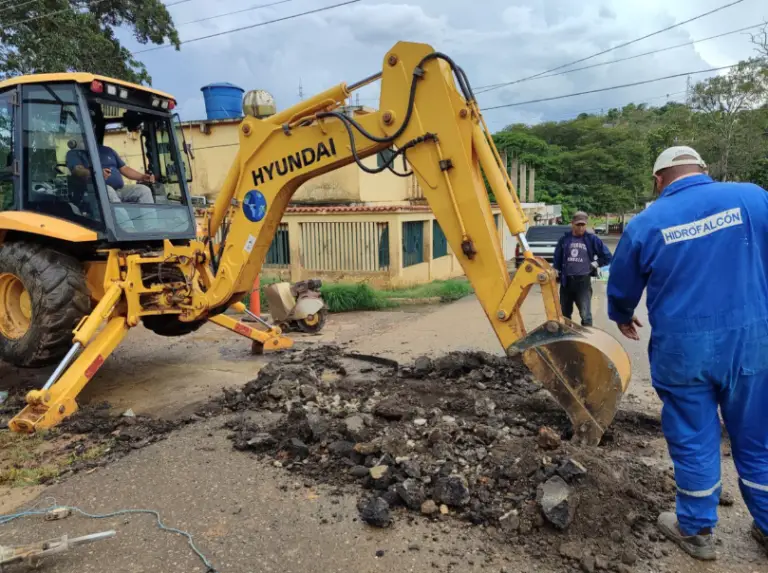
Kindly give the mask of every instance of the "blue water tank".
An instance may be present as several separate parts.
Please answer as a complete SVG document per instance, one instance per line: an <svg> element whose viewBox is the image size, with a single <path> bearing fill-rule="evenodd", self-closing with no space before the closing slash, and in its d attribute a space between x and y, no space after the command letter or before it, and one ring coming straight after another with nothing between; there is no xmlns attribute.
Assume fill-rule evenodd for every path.
<svg viewBox="0 0 768 573"><path fill-rule="evenodd" d="M236 85L224 82L225 83L216 83L207 85L201 88L204 97L207 119L212 120L242 117L242 101L244 90Z"/></svg>

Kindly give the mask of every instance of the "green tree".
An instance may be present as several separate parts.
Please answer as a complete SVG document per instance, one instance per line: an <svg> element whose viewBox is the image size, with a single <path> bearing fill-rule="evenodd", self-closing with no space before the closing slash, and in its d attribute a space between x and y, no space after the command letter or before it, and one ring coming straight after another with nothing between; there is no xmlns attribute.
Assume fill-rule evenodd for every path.
<svg viewBox="0 0 768 573"><path fill-rule="evenodd" d="M170 14L161 0L12 0L13 3L0 5L0 79L23 74L80 71L96 73L139 83L152 83L145 67L115 36L116 28L123 27L132 30L135 39L142 44L162 44L167 41L179 49L179 38Z"/></svg>
<svg viewBox="0 0 768 573"><path fill-rule="evenodd" d="M692 101L694 109L701 112L697 117L701 129L709 139L718 159L713 163L709 163L712 175L726 181L733 175L731 156L750 152L748 143L753 139L748 136L749 126L747 120L748 113L764 103L768 95L768 70L764 59L752 59L740 63L723 76L715 76L697 84L694 88Z"/></svg>

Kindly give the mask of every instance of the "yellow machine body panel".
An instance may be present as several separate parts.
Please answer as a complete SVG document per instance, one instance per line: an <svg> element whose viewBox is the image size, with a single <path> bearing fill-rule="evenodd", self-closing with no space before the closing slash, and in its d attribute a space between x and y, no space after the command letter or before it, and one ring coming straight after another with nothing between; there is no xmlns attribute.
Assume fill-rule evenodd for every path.
<svg viewBox="0 0 768 573"><path fill-rule="evenodd" d="M30 234L48 237L69 242L89 242L96 241L100 238L95 231L65 220L42 214L24 211L2 211L0 215L0 241L2 241L6 232L11 231L18 231Z"/></svg>
<svg viewBox="0 0 768 573"><path fill-rule="evenodd" d="M180 323L193 323L208 319L236 331L244 329L221 314L250 292L293 193L308 179L355 162L365 170L362 160L388 148L406 159L506 353L520 357L564 408L573 422L575 440L596 445L614 417L631 375L629 357L615 338L597 329L576 326L561 314L555 272L545 260L533 256L524 237L526 220L518 196L498 154L463 70L447 57L424 44L400 42L385 55L381 72L352 85L340 84L264 120L247 114L239 127L239 148L210 215L205 217L203 237L178 245L166 240L161 251L140 254L111 250L104 278L104 294L93 313L79 325L74 334L75 348L86 348L58 381L52 380L40 391L29 392L27 409L11 421L11 427L22 432L52 425L73 409L74 397L96 362L100 364L127 327L135 326L143 317L174 314ZM510 231L522 245L525 259L511 278L491 209L486 179ZM344 113L344 106L352 91L381 79L380 110L353 118ZM534 286L540 288L548 321L528 333L519 309ZM172 268L175 274L150 284L143 280L154 267ZM279 348L279 330L264 334ZM210 241L220 230L224 239L213 249ZM86 352L92 344L103 350L96 356ZM90 279L98 280L99 270L91 268ZM104 321L115 326L98 332ZM249 336L261 337L255 329Z"/></svg>
<svg viewBox="0 0 768 573"><path fill-rule="evenodd" d="M158 97L175 101L173 96L164 92L145 86L113 78L84 72L73 72L69 73L32 74L13 77L0 82L0 90L17 85L28 84L41 84L59 82L73 82L83 84L89 84L95 80L149 93Z"/></svg>

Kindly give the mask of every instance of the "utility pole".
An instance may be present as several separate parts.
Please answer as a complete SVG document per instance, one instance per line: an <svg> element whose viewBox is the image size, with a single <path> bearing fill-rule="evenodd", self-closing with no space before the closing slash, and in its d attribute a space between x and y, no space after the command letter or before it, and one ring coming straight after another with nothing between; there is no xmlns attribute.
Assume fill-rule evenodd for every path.
<svg viewBox="0 0 768 573"><path fill-rule="evenodd" d="M692 104L693 98L693 86L691 76L687 76L686 93L686 104L689 108Z"/></svg>

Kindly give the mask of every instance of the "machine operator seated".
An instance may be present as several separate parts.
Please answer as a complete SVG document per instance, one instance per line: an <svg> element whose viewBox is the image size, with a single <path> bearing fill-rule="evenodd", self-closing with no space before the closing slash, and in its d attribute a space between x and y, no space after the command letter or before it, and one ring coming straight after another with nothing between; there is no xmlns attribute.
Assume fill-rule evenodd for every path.
<svg viewBox="0 0 768 573"><path fill-rule="evenodd" d="M153 174L144 174L128 166L115 150L105 145L99 145L99 154L109 198L112 203L154 203L153 195L151 189L142 183L155 183L155 178ZM70 149L66 156L66 164L73 176L88 178L91 174L91 166L87 151L79 149ZM125 186L123 176L138 183L134 185Z"/></svg>

